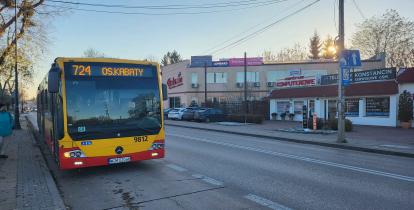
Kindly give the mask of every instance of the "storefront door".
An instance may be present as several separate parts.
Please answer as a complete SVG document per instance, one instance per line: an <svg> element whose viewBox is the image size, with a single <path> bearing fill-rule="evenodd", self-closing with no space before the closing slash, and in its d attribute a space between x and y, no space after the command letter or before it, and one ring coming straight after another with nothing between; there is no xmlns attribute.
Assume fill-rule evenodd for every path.
<svg viewBox="0 0 414 210"><path fill-rule="evenodd" d="M328 120L333 119L335 119L337 116L337 101L335 100L328 100Z"/></svg>

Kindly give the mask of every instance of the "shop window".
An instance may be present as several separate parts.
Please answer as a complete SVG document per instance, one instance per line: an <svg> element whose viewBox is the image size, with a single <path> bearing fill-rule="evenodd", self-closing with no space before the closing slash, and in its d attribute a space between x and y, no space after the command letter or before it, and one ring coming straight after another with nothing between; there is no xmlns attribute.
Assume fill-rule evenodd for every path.
<svg viewBox="0 0 414 210"><path fill-rule="evenodd" d="M366 98L366 116L389 116L390 102L390 101L389 97L382 97L380 98Z"/></svg>
<svg viewBox="0 0 414 210"><path fill-rule="evenodd" d="M174 108L181 107L180 97L170 97L169 100L169 106L170 108Z"/></svg>
<svg viewBox="0 0 414 210"><path fill-rule="evenodd" d="M359 99L357 98L353 98L351 99L345 99L345 115L348 116L359 116Z"/></svg>
<svg viewBox="0 0 414 210"><path fill-rule="evenodd" d="M290 102L288 101L279 101L281 102L277 102L277 112L280 113L285 113L290 111Z"/></svg>
<svg viewBox="0 0 414 210"><path fill-rule="evenodd" d="M297 114L302 114L304 102L302 101L294 101L294 113Z"/></svg>

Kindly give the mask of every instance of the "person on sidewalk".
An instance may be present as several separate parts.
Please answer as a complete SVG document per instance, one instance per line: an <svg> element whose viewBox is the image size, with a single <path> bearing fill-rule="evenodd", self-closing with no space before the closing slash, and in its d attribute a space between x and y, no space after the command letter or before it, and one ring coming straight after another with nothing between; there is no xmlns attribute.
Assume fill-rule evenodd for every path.
<svg viewBox="0 0 414 210"><path fill-rule="evenodd" d="M0 104L0 136L5 137L11 135L12 131L12 124L13 120L11 115L10 113L6 111L6 105L4 104Z"/></svg>

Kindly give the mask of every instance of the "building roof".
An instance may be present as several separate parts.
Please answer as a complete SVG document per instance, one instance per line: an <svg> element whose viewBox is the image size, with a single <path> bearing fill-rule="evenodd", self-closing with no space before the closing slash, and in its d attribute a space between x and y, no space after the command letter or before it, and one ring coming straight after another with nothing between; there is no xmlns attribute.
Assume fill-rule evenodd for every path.
<svg viewBox="0 0 414 210"><path fill-rule="evenodd" d="M338 89L337 85L327 85L325 86L315 86L309 87L295 88L277 89L272 91L269 98L271 99L290 98L305 98L328 97L338 97ZM359 83L352 84L345 89L345 96L358 96L389 95L398 94L398 84L394 81L383 81L381 82Z"/></svg>
<svg viewBox="0 0 414 210"><path fill-rule="evenodd" d="M405 68L407 69L402 69L398 72L397 79L398 83L414 83L414 68Z"/></svg>

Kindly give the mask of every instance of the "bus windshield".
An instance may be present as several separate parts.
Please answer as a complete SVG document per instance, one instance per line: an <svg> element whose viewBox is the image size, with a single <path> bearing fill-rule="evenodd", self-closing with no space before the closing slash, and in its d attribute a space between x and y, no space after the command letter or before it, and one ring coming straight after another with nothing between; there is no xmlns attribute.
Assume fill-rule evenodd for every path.
<svg viewBox="0 0 414 210"><path fill-rule="evenodd" d="M160 92L159 94L158 80L156 76L149 77L74 77L70 76L66 78L66 90L67 122L69 135L75 140L85 140L144 135L154 134L158 133L161 127Z"/></svg>

